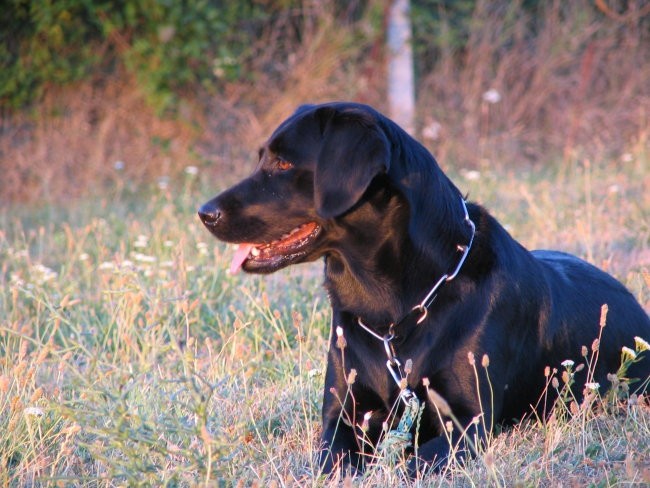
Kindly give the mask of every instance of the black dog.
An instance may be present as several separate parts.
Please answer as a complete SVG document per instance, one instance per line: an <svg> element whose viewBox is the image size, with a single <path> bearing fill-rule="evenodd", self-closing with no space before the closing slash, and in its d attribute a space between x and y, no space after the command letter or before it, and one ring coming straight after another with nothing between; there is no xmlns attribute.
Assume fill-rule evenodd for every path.
<svg viewBox="0 0 650 488"><path fill-rule="evenodd" d="M334 313L323 403L322 464L326 472L339 465L361 468L365 453L383 439L382 424L388 420L399 435L416 434L409 467L438 466L449 457L450 445L460 442L455 454L466 452L474 443L463 440L482 439L494 423L522 417L536 405L540 412L549 411L553 388L544 397L546 365L562 371L561 363L569 358L580 365L582 345L589 346L602 333L595 371L575 371L575 396L581 398L585 381L608 385L607 374L618 371L622 346L634 347L636 335L650 342L650 319L630 293L612 277L572 255L550 251L527 252L481 206L467 204L427 150L388 119L367 106L347 102L303 107L278 127L261 150L258 168L250 177L203 205L198 215L217 239L240 244L230 269L267 274L289 265L325 257L325 283ZM642 358L629 369L628 377L641 379L632 386L648 387L650 360ZM467 429L463 437L456 423L450 438L444 434L451 414ZM601 306L607 304L606 326L600 330ZM471 364L472 357L489 361L489 368ZM353 382L349 377L352 369L357 371Z"/></svg>

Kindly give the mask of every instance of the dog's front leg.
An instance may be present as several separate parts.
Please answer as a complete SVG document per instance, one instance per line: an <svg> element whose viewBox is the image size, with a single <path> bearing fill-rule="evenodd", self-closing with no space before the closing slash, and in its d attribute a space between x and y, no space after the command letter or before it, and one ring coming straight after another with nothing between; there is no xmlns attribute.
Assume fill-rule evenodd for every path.
<svg viewBox="0 0 650 488"><path fill-rule="evenodd" d="M338 469L344 471L350 469L353 473L361 469L361 457L358 452L358 448L354 431L347 425L338 419L331 419L325 427L322 436L322 443L319 462L323 473L329 474Z"/></svg>
<svg viewBox="0 0 650 488"><path fill-rule="evenodd" d="M320 455L320 465L324 473L330 473L337 468L345 470L349 468L355 471L362 469L362 457L359 452L360 448L354 426L356 421L356 402L352 384L349 384L347 376L351 372L346 370L346 364L344 351L345 347L333 333L328 358L324 389L322 415L322 445Z"/></svg>
<svg viewBox="0 0 650 488"><path fill-rule="evenodd" d="M440 471L453 459L461 461L474 456L485 444L486 435L484 427L480 422L476 424L476 417L458 418L460 425L466 426L462 432L454 424L452 432L434 438L419 446L414 455L409 459L408 466L409 474L413 477L430 469L436 472Z"/></svg>

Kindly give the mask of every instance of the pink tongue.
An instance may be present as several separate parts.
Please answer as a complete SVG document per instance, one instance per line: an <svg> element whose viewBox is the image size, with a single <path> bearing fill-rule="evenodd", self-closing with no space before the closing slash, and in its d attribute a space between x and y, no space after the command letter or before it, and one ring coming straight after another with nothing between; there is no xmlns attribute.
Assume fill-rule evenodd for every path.
<svg viewBox="0 0 650 488"><path fill-rule="evenodd" d="M230 267L230 274L236 274L239 270L249 254L251 249L255 246L251 243L240 243L237 247L234 254Z"/></svg>

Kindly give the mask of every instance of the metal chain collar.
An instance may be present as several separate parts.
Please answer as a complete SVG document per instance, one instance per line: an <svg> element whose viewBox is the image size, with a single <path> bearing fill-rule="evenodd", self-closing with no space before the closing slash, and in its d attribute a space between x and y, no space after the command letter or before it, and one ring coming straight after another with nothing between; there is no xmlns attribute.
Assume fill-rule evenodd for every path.
<svg viewBox="0 0 650 488"><path fill-rule="evenodd" d="M411 399L415 397L414 393L407 387L403 384L407 375L403 372L401 363L396 356L392 341L396 338L395 330L395 326L400 324L406 320L412 313L417 312L421 316L417 319L416 324L422 323L426 317L429 308L437 296L436 292L442 284L453 280L458 274L468 255L474 239L476 230L475 225L469 216L466 204L461 196L461 202L464 212L464 223L470 226L471 230L470 238L468 244L464 245L457 245L457 251L463 252L454 270L450 273L445 273L436 283L420 303L414 306L412 310L403 317L396 323L391 323L388 329L388 333L382 336L363 323L360 317L358 319L358 324L371 335L377 339L383 342L387 358L386 366L393 379L401 391L400 396L405 405L409 406Z"/></svg>

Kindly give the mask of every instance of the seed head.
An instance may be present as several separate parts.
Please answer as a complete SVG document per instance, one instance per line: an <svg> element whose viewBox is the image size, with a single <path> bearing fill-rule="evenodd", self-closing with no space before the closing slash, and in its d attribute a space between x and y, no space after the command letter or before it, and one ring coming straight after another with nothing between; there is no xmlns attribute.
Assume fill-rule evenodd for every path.
<svg viewBox="0 0 650 488"><path fill-rule="evenodd" d="M486 354L485 353L482 357L482 367L484 368L488 368L489 364L489 356Z"/></svg>
<svg viewBox="0 0 650 488"><path fill-rule="evenodd" d="M42 387L38 387L31 396L30 398L30 402L34 403L40 399L43 395L43 389Z"/></svg>
<svg viewBox="0 0 650 488"><path fill-rule="evenodd" d="M1 376L0 377L0 392L5 393L6 393L10 390L9 389L11 382L8 376L4 375L3 375Z"/></svg>
<svg viewBox="0 0 650 488"><path fill-rule="evenodd" d="M372 415L372 411L369 411L364 414L363 419L361 426L361 430L365 433L369 428L369 421Z"/></svg>
<svg viewBox="0 0 650 488"><path fill-rule="evenodd" d="M357 370L353 368L354 369L351 369L349 374L347 378L347 384L349 385L353 385L355 382L357 374Z"/></svg>
<svg viewBox="0 0 650 488"><path fill-rule="evenodd" d="M336 330L337 338L336 343L336 347L342 350L347 346L347 343L345 338L343 334L343 328L337 325Z"/></svg>
<svg viewBox="0 0 650 488"><path fill-rule="evenodd" d="M292 313L293 324L296 329L301 330L303 318L301 314L298 312L294 310Z"/></svg>
<svg viewBox="0 0 650 488"><path fill-rule="evenodd" d="M608 306L607 304L603 304L601 308L600 322L599 323L600 327L602 328L606 326L606 322L608 310Z"/></svg>
<svg viewBox="0 0 650 488"><path fill-rule="evenodd" d="M474 353L471 351L469 351L467 355L468 356L468 360L470 365L475 366L475 360Z"/></svg>

